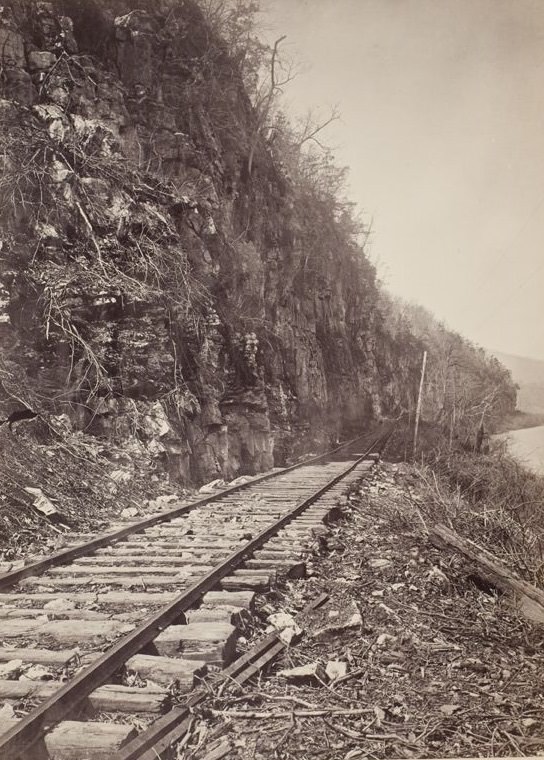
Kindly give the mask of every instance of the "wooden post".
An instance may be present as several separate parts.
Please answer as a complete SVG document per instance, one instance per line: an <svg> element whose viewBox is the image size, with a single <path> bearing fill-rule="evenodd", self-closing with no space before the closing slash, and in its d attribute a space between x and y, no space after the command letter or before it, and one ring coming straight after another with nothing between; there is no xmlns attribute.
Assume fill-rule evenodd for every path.
<svg viewBox="0 0 544 760"><path fill-rule="evenodd" d="M453 394L453 404L451 418L450 436L449 445L449 452L451 452L453 447L453 442L456 420L456 386L455 369L452 376Z"/></svg>
<svg viewBox="0 0 544 760"><path fill-rule="evenodd" d="M421 411L422 401L422 397L424 382L427 358L427 352L425 349L423 356L421 374L418 396L417 406L416 411L414 431L413 450L413 454L415 458L416 451L419 422Z"/></svg>

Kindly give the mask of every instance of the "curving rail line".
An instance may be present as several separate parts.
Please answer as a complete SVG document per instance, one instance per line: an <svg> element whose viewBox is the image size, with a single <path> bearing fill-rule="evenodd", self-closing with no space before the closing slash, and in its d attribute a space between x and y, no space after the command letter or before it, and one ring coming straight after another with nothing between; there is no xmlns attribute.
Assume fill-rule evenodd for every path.
<svg viewBox="0 0 544 760"><path fill-rule="evenodd" d="M184 683L184 692L190 692L198 675L204 673L210 653L205 644L185 657L179 643L194 626L205 638L210 631L198 626L217 625L228 639L234 614L251 604L253 592L267 587L276 570L294 565L345 488L345 479L367 470L369 453L383 448L392 431L387 429L377 436L362 436L310 460L143 519L65 549L0 577L0 636L11 645L0 650L0 664L5 660L62 664L70 680L35 689L36 696L46 698L20 720L0 722L0 756L5 760L53 758L114 757L118 760L142 758L158 743L168 741L181 719L175 709L152 723L139 737L127 723L67 721L72 715L77 719L91 700L99 713L117 712L111 689L123 701L123 712L142 712L142 697L166 696L169 682ZM124 667L159 683L159 690L139 690L137 686L110 685ZM0 697L15 697L22 692L18 681L0 678ZM242 657L230 666L239 675L247 665L253 672L257 661ZM363 454L349 455L354 443L366 449ZM67 644L80 646L76 659L73 650L59 649ZM27 647L29 638L45 648ZM206 608L192 612L204 600ZM61 609L52 619L49 610ZM208 611L215 601L218 611ZM86 741L98 743L86 748Z"/></svg>

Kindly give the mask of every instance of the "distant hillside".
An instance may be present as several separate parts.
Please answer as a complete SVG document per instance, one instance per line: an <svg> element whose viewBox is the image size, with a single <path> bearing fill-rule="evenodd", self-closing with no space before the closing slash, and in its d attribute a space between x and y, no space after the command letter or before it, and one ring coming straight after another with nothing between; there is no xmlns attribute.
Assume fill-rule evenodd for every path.
<svg viewBox="0 0 544 760"><path fill-rule="evenodd" d="M544 413L544 361L526 357L522 357L498 352L493 352L496 357L511 371L514 381L519 387L517 407L521 410L533 413Z"/></svg>

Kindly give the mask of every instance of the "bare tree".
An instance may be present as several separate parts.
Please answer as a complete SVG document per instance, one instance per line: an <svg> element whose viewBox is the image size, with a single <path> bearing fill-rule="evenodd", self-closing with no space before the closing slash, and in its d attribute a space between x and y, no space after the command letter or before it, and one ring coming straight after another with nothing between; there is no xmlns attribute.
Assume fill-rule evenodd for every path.
<svg viewBox="0 0 544 760"><path fill-rule="evenodd" d="M286 66L279 58L279 47L286 38L285 34L275 41L272 49L269 68L269 78L261 86L254 103L255 115L255 128L251 140L247 163L247 172L249 177L252 173L254 154L260 138L268 125L276 99L282 93L285 86L294 79L293 66L291 62Z"/></svg>
<svg viewBox="0 0 544 760"><path fill-rule="evenodd" d="M317 121L314 111L309 110L303 122L296 141L295 145L299 150L306 143L311 141L323 150L328 150L327 146L323 145L317 136L327 127L332 123L340 119L340 115L337 105L331 107L329 115L324 121Z"/></svg>

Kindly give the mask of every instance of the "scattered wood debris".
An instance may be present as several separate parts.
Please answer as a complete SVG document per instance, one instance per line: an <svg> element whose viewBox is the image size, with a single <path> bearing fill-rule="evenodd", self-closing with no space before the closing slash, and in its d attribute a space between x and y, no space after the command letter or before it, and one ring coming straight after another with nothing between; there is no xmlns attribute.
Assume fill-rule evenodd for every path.
<svg viewBox="0 0 544 760"><path fill-rule="evenodd" d="M544 753L544 694L541 687L544 670L544 629L518 614L506 595L485 593L470 580L476 561L464 552L440 548L431 540L425 523L414 514L414 503L423 514L424 491L419 492L416 473L407 465L382 465L373 479L365 481L344 507L348 518L332 531L325 554L313 558L313 577L287 584L284 592L270 592L261 604L263 619L280 612L285 622L293 618L309 598L326 591L331 598L319 611L301 621L304 632L298 645L288 647L266 677L240 691L237 697L216 696L212 708L200 712L178 758L210 760L212 748L203 731L231 758L264 760L268 758L362 760L366 758L428 758L535 755Z"/></svg>

